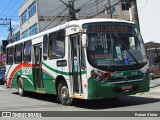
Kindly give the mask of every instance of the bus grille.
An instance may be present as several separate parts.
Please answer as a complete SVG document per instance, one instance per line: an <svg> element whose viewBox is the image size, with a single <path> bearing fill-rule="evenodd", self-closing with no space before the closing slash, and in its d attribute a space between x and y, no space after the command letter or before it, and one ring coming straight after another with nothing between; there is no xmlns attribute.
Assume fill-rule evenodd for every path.
<svg viewBox="0 0 160 120"><path fill-rule="evenodd" d="M108 78L107 83L122 83L131 82L142 81L143 80L142 76L129 76L131 77L128 77L124 78L126 77L121 77L109 79Z"/></svg>

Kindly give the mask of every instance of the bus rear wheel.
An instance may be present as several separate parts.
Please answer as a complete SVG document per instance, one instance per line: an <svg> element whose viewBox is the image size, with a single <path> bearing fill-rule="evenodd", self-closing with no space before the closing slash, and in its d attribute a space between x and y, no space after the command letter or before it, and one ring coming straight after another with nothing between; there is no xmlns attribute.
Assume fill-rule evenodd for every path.
<svg viewBox="0 0 160 120"><path fill-rule="evenodd" d="M25 93L22 79L21 78L20 76L18 79L18 85L17 83L18 88L18 92L20 96L25 96Z"/></svg>
<svg viewBox="0 0 160 120"><path fill-rule="evenodd" d="M65 81L61 81L58 86L58 98L61 103L61 104L66 105L71 105L73 101L73 98L69 97L69 90L66 82Z"/></svg>

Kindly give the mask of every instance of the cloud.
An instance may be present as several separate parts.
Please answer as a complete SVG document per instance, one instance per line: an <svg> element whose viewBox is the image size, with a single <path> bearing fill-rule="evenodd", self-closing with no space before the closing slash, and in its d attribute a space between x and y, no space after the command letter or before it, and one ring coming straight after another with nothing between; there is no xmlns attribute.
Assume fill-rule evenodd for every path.
<svg viewBox="0 0 160 120"><path fill-rule="evenodd" d="M20 24L20 22L18 21L12 21L12 25L15 26L19 26Z"/></svg>

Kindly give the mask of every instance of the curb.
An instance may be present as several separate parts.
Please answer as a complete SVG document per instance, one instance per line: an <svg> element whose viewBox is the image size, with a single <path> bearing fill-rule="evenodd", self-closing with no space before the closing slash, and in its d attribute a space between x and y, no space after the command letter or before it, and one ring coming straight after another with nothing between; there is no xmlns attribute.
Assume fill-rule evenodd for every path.
<svg viewBox="0 0 160 120"><path fill-rule="evenodd" d="M160 87L160 84L156 85L151 85L150 88Z"/></svg>

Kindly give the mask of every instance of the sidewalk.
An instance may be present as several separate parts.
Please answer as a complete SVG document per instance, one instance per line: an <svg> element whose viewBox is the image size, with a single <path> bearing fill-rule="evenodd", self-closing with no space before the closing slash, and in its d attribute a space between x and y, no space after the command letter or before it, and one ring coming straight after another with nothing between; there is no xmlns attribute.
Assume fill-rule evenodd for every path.
<svg viewBox="0 0 160 120"><path fill-rule="evenodd" d="M157 99L158 98L159 100L160 96L160 78L156 78L150 81L150 91L145 93L144 96L147 97L152 98L156 98Z"/></svg>
<svg viewBox="0 0 160 120"><path fill-rule="evenodd" d="M139 93L134 96L136 96L150 98L160 99L160 78L156 78L150 81L150 91L149 92Z"/></svg>
<svg viewBox="0 0 160 120"><path fill-rule="evenodd" d="M160 87L160 78L156 78L152 80L150 80L150 88Z"/></svg>

